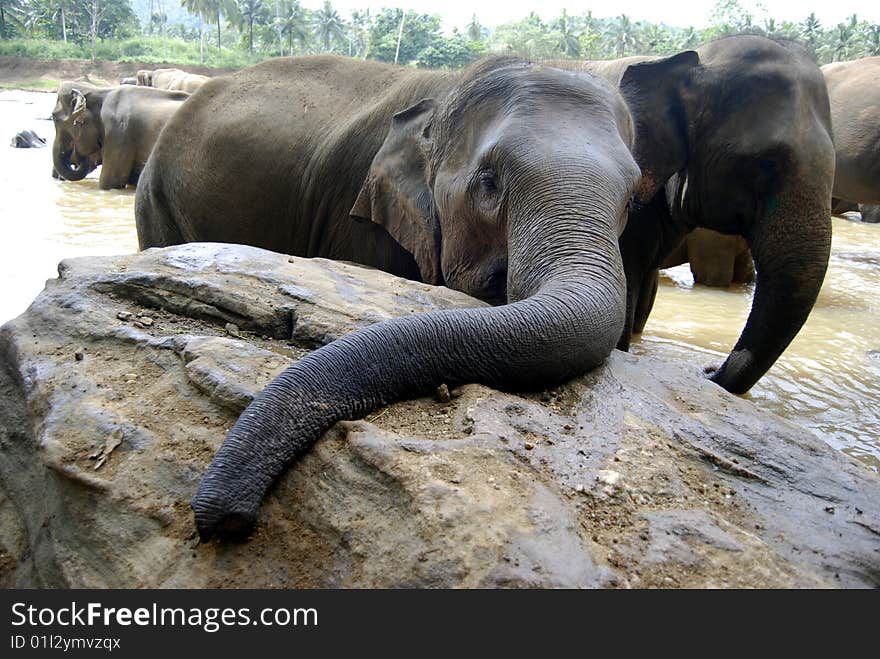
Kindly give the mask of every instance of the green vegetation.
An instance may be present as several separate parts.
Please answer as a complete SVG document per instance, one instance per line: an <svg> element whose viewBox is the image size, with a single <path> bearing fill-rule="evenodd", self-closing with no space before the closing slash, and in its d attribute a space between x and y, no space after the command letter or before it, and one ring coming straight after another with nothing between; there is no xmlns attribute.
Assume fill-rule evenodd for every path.
<svg viewBox="0 0 880 659"><path fill-rule="evenodd" d="M0 89L13 89L22 90L45 91L57 91L61 81L56 79L39 79L35 80L29 80L0 82Z"/></svg>
<svg viewBox="0 0 880 659"><path fill-rule="evenodd" d="M766 15L754 16L735 0L717 0L709 26L701 29L637 21L623 14L615 18L596 18L590 10L576 16L565 12L549 22L532 13L521 20L496 26L492 32L481 24L475 14L468 25L444 35L439 16L387 8L371 14L369 10L353 12L345 18L326 0L318 10L306 9L299 0L0 0L0 55L49 58L86 58L125 61L168 62L238 68L274 56L327 52L423 67L460 67L486 53L502 53L535 59L564 58L602 59L637 54L669 54L691 47L715 37L742 32L797 39L806 46L820 64L880 53L880 27L852 16L839 25L823 26L813 13L799 23L779 22Z"/></svg>

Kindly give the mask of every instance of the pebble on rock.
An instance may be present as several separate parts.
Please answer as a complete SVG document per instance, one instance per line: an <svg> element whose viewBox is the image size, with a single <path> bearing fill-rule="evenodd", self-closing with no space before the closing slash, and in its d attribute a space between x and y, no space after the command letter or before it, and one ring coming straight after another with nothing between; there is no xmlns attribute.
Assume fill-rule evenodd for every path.
<svg viewBox="0 0 880 659"><path fill-rule="evenodd" d="M451 397L449 389L447 384L443 383L436 389L435 396L438 401L442 403L447 403L451 401Z"/></svg>

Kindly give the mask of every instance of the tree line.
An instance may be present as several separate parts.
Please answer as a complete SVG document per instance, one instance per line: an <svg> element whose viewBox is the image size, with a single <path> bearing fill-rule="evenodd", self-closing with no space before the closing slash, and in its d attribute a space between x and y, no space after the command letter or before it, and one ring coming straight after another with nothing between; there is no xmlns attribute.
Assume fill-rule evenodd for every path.
<svg viewBox="0 0 880 659"><path fill-rule="evenodd" d="M577 15L564 11L553 20L544 20L533 12L521 20L498 25L490 30L474 15L469 23L444 34L440 16L396 9L356 10L343 17L328 0L315 11L302 6L300 0L0 0L0 39L42 39L90 46L93 59L99 43L117 40L135 40L124 55L137 57L137 38L161 39L168 57L168 41L198 42L200 63L212 63L224 50L244 53L248 62L275 56L332 53L422 67L458 68L487 53L503 53L531 59L573 58L605 59L637 54L672 54L726 34L752 33L795 39L807 47L819 64L880 54L880 25L861 20L854 14L840 24L823 26L813 12L800 22L778 21L768 15L754 15L736 0L717 0L707 28L671 26L633 19L624 13L614 18L597 18L590 10Z"/></svg>

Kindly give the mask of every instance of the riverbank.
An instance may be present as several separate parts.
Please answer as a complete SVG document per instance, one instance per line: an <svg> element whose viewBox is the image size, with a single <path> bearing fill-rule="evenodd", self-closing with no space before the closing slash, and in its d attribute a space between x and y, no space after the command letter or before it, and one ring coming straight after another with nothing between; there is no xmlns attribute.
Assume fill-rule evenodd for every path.
<svg viewBox="0 0 880 659"><path fill-rule="evenodd" d="M36 91L55 91L61 81L84 79L94 84L101 86L118 84L123 77L134 76L138 69L180 68L189 72L210 76L222 75L237 70L233 68L216 68L194 65L181 65L170 63L158 63L98 61L69 59L39 59L9 56L0 56L0 88Z"/></svg>

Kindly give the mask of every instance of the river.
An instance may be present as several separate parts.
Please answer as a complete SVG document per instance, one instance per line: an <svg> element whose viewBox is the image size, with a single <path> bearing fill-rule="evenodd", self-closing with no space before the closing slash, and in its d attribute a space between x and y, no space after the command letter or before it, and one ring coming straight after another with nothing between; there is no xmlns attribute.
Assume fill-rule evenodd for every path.
<svg viewBox="0 0 880 659"><path fill-rule="evenodd" d="M757 405L811 429L826 441L880 472L880 298L875 291L880 282L880 226L833 219L832 262L817 304L800 334L764 378L746 395ZM0 244L0 324L23 312L48 279L56 276L59 260L74 256L131 253L138 249L133 219L134 191L98 191L96 171L79 183L51 179L51 149L14 149L8 144L15 133L28 127L51 142L55 133L49 118L54 102L54 94L0 90L0 124L4 129L0 154L0 217L7 234ZM634 343L633 352L687 360L698 367L720 362L735 342L751 307L752 285L723 290L694 286L687 265L663 272L655 306L642 338Z"/></svg>

